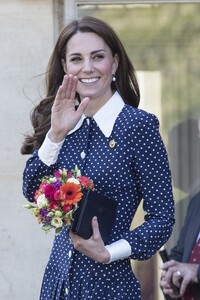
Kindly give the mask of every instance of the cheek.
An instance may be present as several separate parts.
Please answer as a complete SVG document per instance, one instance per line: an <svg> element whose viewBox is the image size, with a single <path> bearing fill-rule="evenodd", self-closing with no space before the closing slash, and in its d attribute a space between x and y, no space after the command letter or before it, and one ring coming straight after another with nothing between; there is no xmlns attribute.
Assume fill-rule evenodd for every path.
<svg viewBox="0 0 200 300"><path fill-rule="evenodd" d="M69 63L66 65L65 71L67 74L71 74L75 75L80 71L80 67L76 66L77 65L73 65Z"/></svg>
<svg viewBox="0 0 200 300"><path fill-rule="evenodd" d="M108 77L112 76L113 70L113 65L112 65L109 63L108 63L102 66L102 72L106 74L107 74Z"/></svg>

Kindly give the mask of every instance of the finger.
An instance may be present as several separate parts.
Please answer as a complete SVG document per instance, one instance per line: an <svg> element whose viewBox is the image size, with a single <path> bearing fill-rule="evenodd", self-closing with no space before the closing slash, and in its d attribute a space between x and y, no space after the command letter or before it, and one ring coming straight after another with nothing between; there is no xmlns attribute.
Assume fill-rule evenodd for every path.
<svg viewBox="0 0 200 300"><path fill-rule="evenodd" d="M93 216L92 222L93 236L94 239L98 239L100 236L99 227L96 215L94 218Z"/></svg>
<svg viewBox="0 0 200 300"><path fill-rule="evenodd" d="M171 267L176 266L179 264L177 262L173 260L170 260L162 264L161 268L162 270L166 270Z"/></svg>
<svg viewBox="0 0 200 300"><path fill-rule="evenodd" d="M66 103L65 95L65 91L63 87L64 86L60 86L57 92L52 108L52 112L55 109L60 109L62 106L63 104L65 107Z"/></svg>
<svg viewBox="0 0 200 300"><path fill-rule="evenodd" d="M85 97L81 102L79 106L78 107L77 112L78 112L82 115L86 108L90 100L89 97Z"/></svg>
<svg viewBox="0 0 200 300"><path fill-rule="evenodd" d="M180 294L183 295L184 295L185 292L188 285L189 285L190 281L189 279L185 277L182 281L180 287Z"/></svg>
<svg viewBox="0 0 200 300"><path fill-rule="evenodd" d="M168 268L166 275L166 279L170 282L174 280L173 279L177 281L178 279L180 280L182 276L181 275L180 271L178 270L181 268L181 264L176 263L176 265L172 265L174 266Z"/></svg>
<svg viewBox="0 0 200 300"><path fill-rule="evenodd" d="M55 99L54 104L55 106L56 102L60 102L60 99L62 99L64 95L64 90L62 84L58 89Z"/></svg>
<svg viewBox="0 0 200 300"><path fill-rule="evenodd" d="M78 79L77 76L75 76L71 74L67 75L64 76L64 77L62 86L65 93L64 97L65 99L69 99L74 100L76 93Z"/></svg>
<svg viewBox="0 0 200 300"><path fill-rule="evenodd" d="M173 268L169 268L166 273L165 278L168 283L171 283L172 281L173 275L175 271Z"/></svg>
<svg viewBox="0 0 200 300"><path fill-rule="evenodd" d="M161 279L163 277L165 277L166 273L165 269L164 271L163 269L160 274Z"/></svg>
<svg viewBox="0 0 200 300"><path fill-rule="evenodd" d="M73 75L70 76L66 75L65 75L61 86L58 89L53 106L54 107L59 107L63 102L65 106L67 104L70 106L70 105L74 106L74 99L76 94L77 78L78 77L73 77ZM67 99L67 102L66 101Z"/></svg>
<svg viewBox="0 0 200 300"><path fill-rule="evenodd" d="M171 284L169 284L163 277L160 282L160 285L163 290L164 288L167 289L171 289Z"/></svg>
<svg viewBox="0 0 200 300"><path fill-rule="evenodd" d="M67 99L69 99L74 100L75 98L77 87L78 80L77 76L74 76L70 74L69 76L68 85L68 95Z"/></svg>
<svg viewBox="0 0 200 300"><path fill-rule="evenodd" d="M179 287L180 286L180 282L182 278L182 275L180 271L178 270L174 272L173 275L172 280L173 284L174 284Z"/></svg>
<svg viewBox="0 0 200 300"><path fill-rule="evenodd" d="M163 293L166 295L168 295L172 298L174 298L175 294L174 296L173 289L171 288L165 287L167 288L163 288ZM177 299L177 296L176 297Z"/></svg>

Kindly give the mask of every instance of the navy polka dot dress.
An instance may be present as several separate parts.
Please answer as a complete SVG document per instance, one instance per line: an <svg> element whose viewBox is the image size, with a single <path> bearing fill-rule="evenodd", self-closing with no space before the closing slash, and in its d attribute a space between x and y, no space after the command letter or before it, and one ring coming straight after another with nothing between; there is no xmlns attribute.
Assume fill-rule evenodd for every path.
<svg viewBox="0 0 200 300"><path fill-rule="evenodd" d="M64 228L60 234L56 236L51 253L44 275L41 291L40 300L120 300L141 300L140 286L131 268L130 259L145 260L151 257L168 239L171 233L174 222L174 207L171 184L171 178L166 151L159 133L157 117L142 110L136 109L128 105L124 105L116 120L112 133L107 139L93 118L86 118L78 130L67 136L59 154L57 162L49 167L40 160L36 151L27 162L23 177L23 192L28 201L33 201L34 192L38 187L40 178L45 175L53 173L56 169L65 167L70 170L77 164L83 175L88 176L94 180L96 190L118 201L118 206L116 218L111 234L109 244L123 238L130 244L132 252L129 258L106 264L97 263L74 249L68 234L68 227ZM129 230L133 217L142 198L144 201L145 220L142 225L131 231Z"/></svg>

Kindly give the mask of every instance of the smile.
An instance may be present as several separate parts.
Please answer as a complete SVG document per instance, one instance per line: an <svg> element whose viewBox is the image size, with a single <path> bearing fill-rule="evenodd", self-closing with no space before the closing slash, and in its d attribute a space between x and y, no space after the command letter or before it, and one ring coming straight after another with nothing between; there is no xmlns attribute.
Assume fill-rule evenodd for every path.
<svg viewBox="0 0 200 300"><path fill-rule="evenodd" d="M93 83L98 81L99 79L99 77L95 77L93 78L84 78L79 80L83 83Z"/></svg>

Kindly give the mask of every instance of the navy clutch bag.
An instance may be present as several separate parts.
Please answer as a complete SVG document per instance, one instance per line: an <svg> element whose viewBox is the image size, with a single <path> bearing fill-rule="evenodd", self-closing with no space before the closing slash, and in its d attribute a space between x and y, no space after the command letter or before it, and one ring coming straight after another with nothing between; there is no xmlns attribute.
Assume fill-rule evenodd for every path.
<svg viewBox="0 0 200 300"><path fill-rule="evenodd" d="M91 222L93 217L96 216L98 221L100 233L105 244L108 243L113 224L115 220L117 204L115 200L109 198L95 191L85 191L83 199L79 202L79 206L74 215L74 219L71 225L71 231L85 239L89 239L92 235L92 227Z"/></svg>

